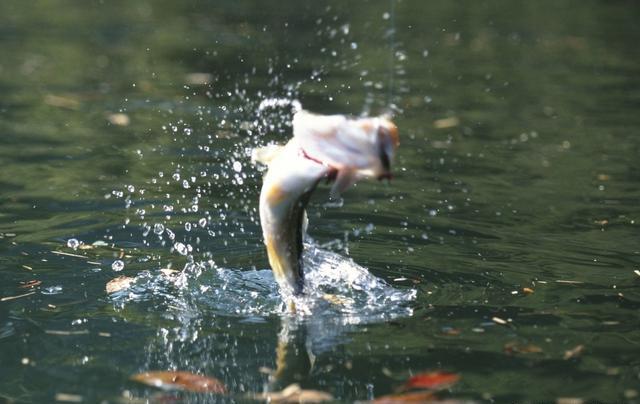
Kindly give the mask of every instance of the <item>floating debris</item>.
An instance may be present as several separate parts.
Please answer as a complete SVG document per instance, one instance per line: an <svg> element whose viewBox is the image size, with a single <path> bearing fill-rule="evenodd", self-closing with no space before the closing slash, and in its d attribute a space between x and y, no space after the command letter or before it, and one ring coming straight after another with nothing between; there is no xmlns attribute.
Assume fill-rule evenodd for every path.
<svg viewBox="0 0 640 404"><path fill-rule="evenodd" d="M640 276L640 270L634 270L634 272L636 275Z"/></svg>
<svg viewBox="0 0 640 404"><path fill-rule="evenodd" d="M106 285L106 290L107 294L115 293L121 290L129 288L132 283L133 283L135 279L131 277L125 276L120 276L109 281Z"/></svg>
<svg viewBox="0 0 640 404"><path fill-rule="evenodd" d="M536 353L540 353L544 352L542 348L533 344L521 345L515 342L510 342L505 344L503 349L505 353L510 354L518 353L525 354Z"/></svg>
<svg viewBox="0 0 640 404"><path fill-rule="evenodd" d="M123 113L109 113L106 118L110 124L117 126L128 126L130 123L130 119L128 115Z"/></svg>
<svg viewBox="0 0 640 404"><path fill-rule="evenodd" d="M418 374L410 378L400 389L404 391L414 389L424 389L437 390L449 387L456 383L460 380L460 376L458 374L447 372L433 371L435 372L429 372Z"/></svg>
<svg viewBox="0 0 640 404"><path fill-rule="evenodd" d="M193 85L206 85L212 83L214 78L212 74L208 73L196 72L192 72L194 73L189 73L185 75L184 79L186 84Z"/></svg>
<svg viewBox="0 0 640 404"><path fill-rule="evenodd" d="M33 271L33 268L27 265L22 265L21 267L24 269L31 271Z"/></svg>
<svg viewBox="0 0 640 404"><path fill-rule="evenodd" d="M566 360L579 357L583 352L585 348L585 346L581 344L569 350L565 351L563 358Z"/></svg>
<svg viewBox="0 0 640 404"><path fill-rule="evenodd" d="M534 289L526 287L525 287L522 289L523 293L528 294L532 294L534 293Z"/></svg>
<svg viewBox="0 0 640 404"><path fill-rule="evenodd" d="M42 284L42 281L38 280L29 280L31 281L21 282L20 283L20 288L33 288Z"/></svg>
<svg viewBox="0 0 640 404"><path fill-rule="evenodd" d="M89 330L84 329L86 330L71 331L61 330L45 330L45 334L64 336L81 335L85 335L89 334Z"/></svg>
<svg viewBox="0 0 640 404"><path fill-rule="evenodd" d="M582 284L585 283L581 281L565 280L557 280L554 282L558 283L567 284Z"/></svg>
<svg viewBox="0 0 640 404"><path fill-rule="evenodd" d="M497 317L492 317L492 321L498 324L503 325L508 325L508 321L505 320L501 318Z"/></svg>
<svg viewBox="0 0 640 404"><path fill-rule="evenodd" d="M34 291L23 294L14 296L11 296L0 298L0 302L8 301L17 299L25 297L32 295L36 293L35 291Z"/></svg>
<svg viewBox="0 0 640 404"><path fill-rule="evenodd" d="M53 250L52 249L51 253L58 255L60 255L74 257L86 259L87 257L83 255L76 254L59 251Z"/></svg>
<svg viewBox="0 0 640 404"><path fill-rule="evenodd" d="M460 122L459 118L455 117L448 117L450 118L445 118L436 120L432 123L436 129L445 129L454 127L459 126Z"/></svg>
<svg viewBox="0 0 640 404"><path fill-rule="evenodd" d="M62 393L56 393L55 398L56 401L61 402L79 403L83 401L83 396L74 394Z"/></svg>
<svg viewBox="0 0 640 404"><path fill-rule="evenodd" d="M298 384L292 384L278 392L267 392L250 396L250 398L258 400L265 400L272 403L315 403L329 401L333 401L334 399L332 395L323 391L302 389Z"/></svg>
<svg viewBox="0 0 640 404"><path fill-rule="evenodd" d="M193 392L223 394L226 394L227 390L225 386L222 382L215 378L199 375L184 371L152 371L132 375L130 379L147 385L160 388L166 390L184 390Z"/></svg>

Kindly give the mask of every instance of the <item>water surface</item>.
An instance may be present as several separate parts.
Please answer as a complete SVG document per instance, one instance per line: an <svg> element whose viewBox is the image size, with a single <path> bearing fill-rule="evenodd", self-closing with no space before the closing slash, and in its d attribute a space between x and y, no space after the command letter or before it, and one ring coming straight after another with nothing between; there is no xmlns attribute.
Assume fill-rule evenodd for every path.
<svg viewBox="0 0 640 404"><path fill-rule="evenodd" d="M638 402L640 370L640 231L640 139L640 83L638 7L634 2L578 2L417 1L329 3L283 1L265 6L250 1L114 2L1 2L0 17L0 298L17 297L0 303L0 402L51 402L71 394L89 402L134 402L139 399L203 402L241 400L244 394L293 384L329 392L340 401L364 400L392 393L410 374L437 369L458 373L463 379L440 397L483 402L535 402L571 397L608 402ZM328 187L321 188L311 201L307 264L318 268L312 314L292 317L282 309L268 266L258 225L257 201L262 172L250 164L251 148L291 136L287 107L258 112L259 103L269 97L301 101L306 108L325 113L375 114L393 108L402 138L392 184L362 183L347 192L342 207L327 204ZM160 392L128 381L133 373L174 368L220 378L234 394L229 397ZM108 297L104 285L120 274L137 278L132 290ZM279 360L285 365L277 380L270 383L267 369L277 369ZM84 243L75 249L68 246L70 238ZM339 282L328 276L341 267ZM162 275L167 267L185 273Z"/></svg>

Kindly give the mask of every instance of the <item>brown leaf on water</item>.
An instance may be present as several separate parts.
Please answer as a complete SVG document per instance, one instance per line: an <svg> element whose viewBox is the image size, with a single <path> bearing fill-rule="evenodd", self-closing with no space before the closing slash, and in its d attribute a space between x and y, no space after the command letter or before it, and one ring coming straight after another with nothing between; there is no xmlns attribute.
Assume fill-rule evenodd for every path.
<svg viewBox="0 0 640 404"><path fill-rule="evenodd" d="M534 293L534 289L526 287L525 287L522 289L523 293L528 294L532 294Z"/></svg>
<svg viewBox="0 0 640 404"><path fill-rule="evenodd" d="M437 371L427 372L418 374L408 379L406 383L401 388L401 390L420 389L425 389L436 390L449 387L456 383L460 380L460 376L454 373Z"/></svg>
<svg viewBox="0 0 640 404"><path fill-rule="evenodd" d="M215 378L199 375L184 371L153 371L136 374L130 377L130 379L147 385L157 387L166 390L183 390L202 393L227 394L227 390L225 386L222 382Z"/></svg>
<svg viewBox="0 0 640 404"><path fill-rule="evenodd" d="M335 400L332 395L323 391L302 389L298 384L292 384L281 391L275 392L267 392L251 396L251 398L258 400L265 400L274 403L315 403Z"/></svg>
<svg viewBox="0 0 640 404"><path fill-rule="evenodd" d="M399 394L389 395L383 396L371 401L371 403L380 404L407 403L405 402L419 402L424 403L433 402L438 400L433 391L418 391L414 392Z"/></svg>
<svg viewBox="0 0 640 404"><path fill-rule="evenodd" d="M120 276L109 281L106 285L106 292L109 294L117 292L121 290L129 288L131 284L134 280L134 278L126 276Z"/></svg>
<svg viewBox="0 0 640 404"><path fill-rule="evenodd" d="M20 288L33 288L42 284L42 281L38 280L29 280L31 281L21 282L20 283Z"/></svg>
<svg viewBox="0 0 640 404"><path fill-rule="evenodd" d="M533 344L521 345L515 342L510 342L504 345L504 352L508 354L520 353L521 354L540 353L544 352L542 348Z"/></svg>
<svg viewBox="0 0 640 404"><path fill-rule="evenodd" d="M607 181L611 179L610 175L606 174L598 174L597 177L598 180L601 181Z"/></svg>
<svg viewBox="0 0 640 404"><path fill-rule="evenodd" d="M563 358L566 360L579 357L583 352L585 348L585 346L581 344L569 350L565 351Z"/></svg>

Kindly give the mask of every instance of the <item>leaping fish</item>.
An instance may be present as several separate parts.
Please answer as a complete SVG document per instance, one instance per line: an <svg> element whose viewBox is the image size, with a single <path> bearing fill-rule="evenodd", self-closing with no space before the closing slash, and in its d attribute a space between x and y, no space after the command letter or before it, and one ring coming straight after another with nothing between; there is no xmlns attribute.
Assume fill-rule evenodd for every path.
<svg viewBox="0 0 640 404"><path fill-rule="evenodd" d="M284 299L302 294L304 287L304 275L302 258L303 240L307 225L306 206L318 183L324 179L334 182L331 191L331 197L336 198L361 178L391 178L391 167L399 141L398 130L395 124L387 117L350 118L343 115L319 115L300 109L293 117L293 136L284 146L272 145L253 151L253 159L268 166L261 190L259 207L261 225L269 262Z"/></svg>

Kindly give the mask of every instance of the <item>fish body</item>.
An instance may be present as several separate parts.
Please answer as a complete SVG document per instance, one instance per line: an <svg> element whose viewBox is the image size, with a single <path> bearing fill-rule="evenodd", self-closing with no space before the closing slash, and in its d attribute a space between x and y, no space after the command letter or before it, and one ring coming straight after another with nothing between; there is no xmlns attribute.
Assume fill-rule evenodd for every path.
<svg viewBox="0 0 640 404"><path fill-rule="evenodd" d="M254 160L268 165L268 169L264 177L260 197L260 219L269 262L284 297L302 294L304 284L304 275L302 263L303 238L306 230L306 217L305 208L311 195L321 180L335 181L331 193L332 197L336 197L361 178L390 178L392 161L399 142L397 128L389 119L382 117L352 119L341 115L319 115L301 109L293 117L293 138L284 146L273 145L254 151Z"/></svg>

